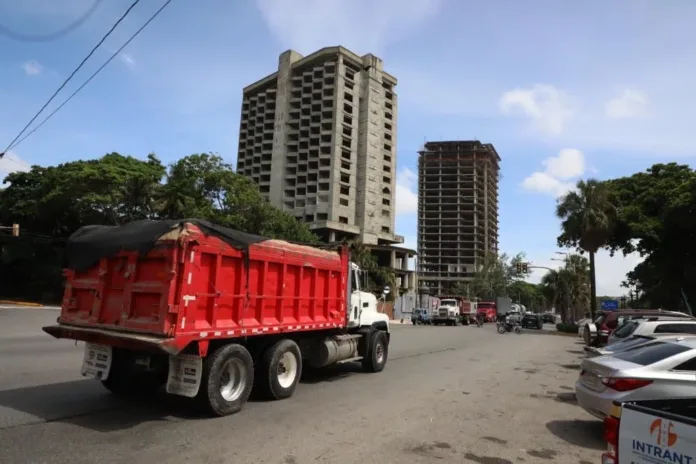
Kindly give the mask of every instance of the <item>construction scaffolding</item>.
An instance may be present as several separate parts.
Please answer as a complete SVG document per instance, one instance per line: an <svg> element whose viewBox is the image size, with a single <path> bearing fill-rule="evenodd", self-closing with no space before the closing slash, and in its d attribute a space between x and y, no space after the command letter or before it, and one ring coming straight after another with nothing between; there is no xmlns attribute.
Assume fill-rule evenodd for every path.
<svg viewBox="0 0 696 464"><path fill-rule="evenodd" d="M498 251L498 191L500 158L492 144L483 144L478 141L445 141L441 142L427 142L419 153L418 202L418 275L419 285L427 287L432 296L451 292L458 284L469 282L483 263L487 253Z"/></svg>

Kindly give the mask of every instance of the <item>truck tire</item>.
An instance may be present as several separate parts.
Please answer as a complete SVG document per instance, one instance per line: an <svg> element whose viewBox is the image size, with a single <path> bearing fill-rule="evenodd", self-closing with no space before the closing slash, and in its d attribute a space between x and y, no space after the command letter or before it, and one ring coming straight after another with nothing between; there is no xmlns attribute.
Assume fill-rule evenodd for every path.
<svg viewBox="0 0 696 464"><path fill-rule="evenodd" d="M466 326L470 325L470 320L468 316L466 316L463 321L463 325Z"/></svg>
<svg viewBox="0 0 696 464"><path fill-rule="evenodd" d="M198 393L198 399L206 410L214 416L225 416L239 412L250 396L254 381L254 369L252 357L244 346L237 344L229 344L219 348L204 360L201 384Z"/></svg>
<svg viewBox="0 0 696 464"><path fill-rule="evenodd" d="M362 361L362 366L365 371L374 373L381 372L384 368L386 364L388 356L388 340L385 332L381 330L374 330L369 336L370 338L367 345L367 351Z"/></svg>
<svg viewBox="0 0 696 464"><path fill-rule="evenodd" d="M291 339L283 339L268 348L263 354L257 369L257 384L259 396L265 399L280 400L288 398L292 396L301 377L303 366L301 352L298 345Z"/></svg>

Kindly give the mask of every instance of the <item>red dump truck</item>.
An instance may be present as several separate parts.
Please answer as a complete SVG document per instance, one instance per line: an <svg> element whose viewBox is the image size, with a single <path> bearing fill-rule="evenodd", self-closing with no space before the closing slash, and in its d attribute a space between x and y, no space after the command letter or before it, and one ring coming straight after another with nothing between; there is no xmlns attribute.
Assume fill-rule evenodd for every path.
<svg viewBox="0 0 696 464"><path fill-rule="evenodd" d="M377 297L361 290L362 271L351 262L348 249L326 250L247 234L199 220L139 221L121 226L86 226L74 233L67 242L68 267L59 323L42 329L53 337L86 342L82 375L100 380L113 394L126 395L153 393L165 385L168 393L197 399L211 414L221 416L239 412L254 389L260 398L281 399L292 397L304 367L319 368L342 362L360 361L367 372L379 372L386 366L390 337L388 316L377 312Z"/></svg>

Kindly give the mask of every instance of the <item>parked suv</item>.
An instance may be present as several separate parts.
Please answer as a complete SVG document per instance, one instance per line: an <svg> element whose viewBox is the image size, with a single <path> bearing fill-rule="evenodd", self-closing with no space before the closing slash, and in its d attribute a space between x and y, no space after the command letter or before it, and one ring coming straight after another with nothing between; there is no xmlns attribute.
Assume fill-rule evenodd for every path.
<svg viewBox="0 0 696 464"><path fill-rule="evenodd" d="M623 340L632 335L673 334L687 334L696 335L696 320L684 320L684 318L664 317L653 317L643 318L639 317L626 321L613 332L608 338L607 345L608 346Z"/></svg>
<svg viewBox="0 0 696 464"><path fill-rule="evenodd" d="M660 310L639 310L607 311L599 312L594 322L587 322L584 327L583 332L583 338L586 346L601 346L605 344L612 332L626 320L642 317L655 317L668 316L690 320L696 320L695 318L687 314L677 312Z"/></svg>

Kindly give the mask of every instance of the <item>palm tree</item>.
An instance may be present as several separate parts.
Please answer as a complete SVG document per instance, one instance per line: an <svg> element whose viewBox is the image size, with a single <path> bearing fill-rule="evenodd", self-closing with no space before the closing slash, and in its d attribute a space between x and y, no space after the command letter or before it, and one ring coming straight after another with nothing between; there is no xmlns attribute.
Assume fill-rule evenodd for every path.
<svg viewBox="0 0 696 464"><path fill-rule="evenodd" d="M610 203L609 192L606 184L595 179L590 179L586 181L579 181L575 190L569 192L558 200L556 214L562 221L562 233L559 237L559 244L572 246L589 253L590 275L590 311L593 319L596 311L596 293L595 254L607 243L611 230L615 207Z"/></svg>
<svg viewBox="0 0 696 464"><path fill-rule="evenodd" d="M573 254L568 257L563 268L547 272L543 277L541 283L541 291L548 304L558 308L564 322L570 319L578 320L586 311L589 304L589 270L588 260L580 255Z"/></svg>

